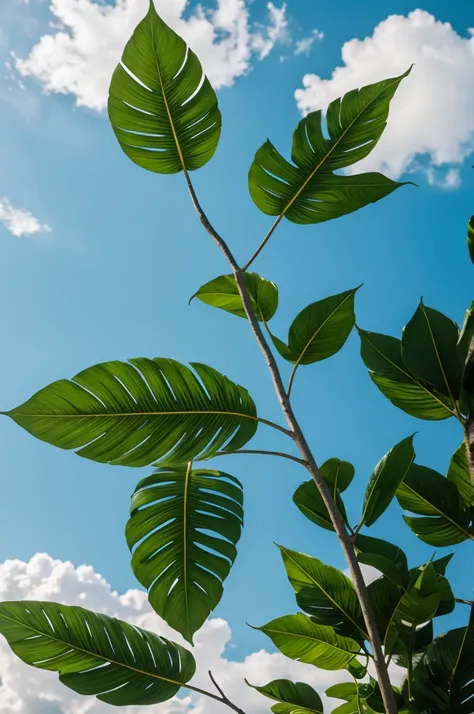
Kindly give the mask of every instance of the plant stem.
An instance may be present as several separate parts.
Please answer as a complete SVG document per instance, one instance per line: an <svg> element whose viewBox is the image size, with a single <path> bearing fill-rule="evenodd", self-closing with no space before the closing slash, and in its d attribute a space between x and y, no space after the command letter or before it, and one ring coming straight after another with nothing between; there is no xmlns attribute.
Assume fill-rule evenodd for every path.
<svg viewBox="0 0 474 714"><path fill-rule="evenodd" d="M244 714L244 712L230 701L221 688L218 684L213 676L211 671L208 672L211 681L221 696L221 701L231 708L239 714Z"/></svg>
<svg viewBox="0 0 474 714"><path fill-rule="evenodd" d="M463 604L467 605L471 607L474 605L474 602L470 600L458 598L455 598L455 602L460 603L458 604Z"/></svg>
<svg viewBox="0 0 474 714"><path fill-rule="evenodd" d="M471 483L472 483L474 487L474 420L469 420L464 423L464 441L466 449L467 462L471 479Z"/></svg>
<svg viewBox="0 0 474 714"><path fill-rule="evenodd" d="M251 257L247 262L242 269L242 272L246 272L250 266L260 253L263 249L284 216L284 214L280 214L277 218L272 225L264 238L256 250Z"/></svg>
<svg viewBox="0 0 474 714"><path fill-rule="evenodd" d="M213 457L223 456L227 455L244 454L263 455L270 456L274 456L284 458L294 461L306 467L304 460L286 453L274 451L260 450L240 449L242 450L230 451L220 451L216 453Z"/></svg>
<svg viewBox="0 0 474 714"><path fill-rule="evenodd" d="M213 678L211 672L209 673L211 680L218 691L220 696L217 695L195 686L188 684L182 686L187 689L200 694L204 695L224 704L229 707L238 714L245 714L242 710L230 701L222 691Z"/></svg>
<svg viewBox="0 0 474 714"><path fill-rule="evenodd" d="M382 646L375 618L361 570L354 551L351 538L345 527L343 519L332 496L331 492L318 467L288 398L277 363L253 310L249 294L247 290L244 271L240 267L224 239L215 230L206 215L199 202L188 172L183 170L192 201L202 225L222 252L233 272L246 314L255 338L268 366L279 401L293 439L319 491L328 512L347 562L361 608L374 659L374 663L386 714L399 714L384 658ZM245 266L246 269L258 254L278 224L278 219L269 231L263 243Z"/></svg>

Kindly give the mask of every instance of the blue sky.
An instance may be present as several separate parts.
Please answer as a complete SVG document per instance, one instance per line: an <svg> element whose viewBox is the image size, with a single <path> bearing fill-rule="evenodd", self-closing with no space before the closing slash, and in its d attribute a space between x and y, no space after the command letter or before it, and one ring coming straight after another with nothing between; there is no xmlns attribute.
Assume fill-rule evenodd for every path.
<svg viewBox="0 0 474 714"><path fill-rule="evenodd" d="M245 321L187 299L200 285L228 269L196 219L181 176L156 176L133 165L121 152L104 114L92 109L87 76L55 93L60 63L53 70L31 63L21 79L9 50L26 59L43 34L56 35L49 23L58 18L45 3L19 1L0 9L1 57L13 66L0 83L0 194L50 226L52 231L19 237L0 225L1 304L3 345L0 355L0 389L2 410L18 405L40 387L101 361L149 355L208 363L248 388L263 416L282 422L266 369ZM420 9L453 26L442 34L421 17L413 41L431 46L459 67L460 87L453 110L452 82L425 52L426 64L407 42L393 59L387 46L374 43L372 72L398 62L417 62L404 97L391 121L400 121L403 131L394 131L376 159L395 171L399 157L405 157L404 176L417 182L419 188L405 187L380 203L336 221L304 228L284 221L254 268L279 286L281 304L272 326L283 338L294 315L310 302L364 283L356 298L357 322L366 329L398 335L423 294L425 302L460 322L472 296L474 272L465 247L465 226L473 210L472 144L474 113L472 81L465 71L468 28L474 21L467 2L424 1ZM241 261L250 255L269 226L269 219L258 212L247 192L247 174L254 152L268 136L288 156L292 132L300 116L294 95L308 72L327 80L341 61L341 45L354 38L373 37L374 28L390 15L406 16L418 6L406 1L312 3L295 0L287 6L288 25L265 60L251 53L246 73L218 91L224 129L216 157L195 176L196 189L214 224L224 235ZM40 443L5 419L0 428L0 471L4 476L0 507L0 562L11 557L25 561L39 551L58 559L90 564L119 592L135 586L123 533L131 492L144 471L96 464ZM292 493L306 475L297 465L273 458L222 457L217 464L244 482L246 523L237 561L216 614L229 622L233 633L232 659L270 645L263 635L247 627L296 610L274 541L345 567L335 536L308 523L291 502ZM301 369L294 388L294 405L319 462L334 456L353 462L357 476L346 500L353 521L357 520L365 484L377 459L402 438L416 430L417 461L444 472L462 434L454 422L418 422L394 408L377 392L360 360L358 338L354 333L341 353L326 362ZM370 532L390 537L407 550L414 566L432 555L404 526L396 503ZM470 551L462 544L449 570L457 597L469 597L473 587L464 574ZM252 447L287 448L282 439L262 427ZM325 34L313 44L310 55L294 54L296 43L317 28ZM251 3L249 21L269 22L264 2ZM359 76L356 59L340 82ZM337 80L319 90L326 97L339 88ZM88 100L75 106L82 81ZM423 114L423 92L429 93L429 115ZM457 172L450 187L447 177L453 168ZM58 1L65 14L70 4Z"/></svg>

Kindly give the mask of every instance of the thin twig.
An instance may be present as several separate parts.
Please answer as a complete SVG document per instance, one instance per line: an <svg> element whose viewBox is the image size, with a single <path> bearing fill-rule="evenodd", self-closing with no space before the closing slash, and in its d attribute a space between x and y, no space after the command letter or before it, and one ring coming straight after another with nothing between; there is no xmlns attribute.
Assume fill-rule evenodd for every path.
<svg viewBox="0 0 474 714"><path fill-rule="evenodd" d="M232 709L239 714L245 714L241 709L231 702L225 694L222 689L218 684L213 676L211 671L208 672L211 681L221 696L221 701Z"/></svg>
<svg viewBox="0 0 474 714"><path fill-rule="evenodd" d="M455 602L460 603L458 604L463 604L467 605L471 607L474 606L474 602L470 600L458 598L455 598Z"/></svg>
<svg viewBox="0 0 474 714"><path fill-rule="evenodd" d="M221 251L232 269L248 320L258 345L267 363L280 404L292 436L321 495L337 535L347 562L358 597L372 650L379 684L386 714L397 714L398 710L384 658L382 645L374 614L360 566L355 555L350 535L346 531L343 519L336 505L329 488L318 467L293 410L284 386L277 363L254 312L246 285L244 272L240 267L224 239L219 235L210 222L200 204L188 173L185 169L184 173L192 201L202 224ZM278 224L277 219L265 238L266 242ZM246 265L245 270L263 247L263 243Z"/></svg>
<svg viewBox="0 0 474 714"><path fill-rule="evenodd" d="M214 457L230 455L239 454L250 454L257 455L274 456L288 459L296 462L306 467L307 465L304 460L286 453L282 452L262 450L240 449L242 450L230 451L220 451L213 455Z"/></svg>
<svg viewBox="0 0 474 714"><path fill-rule="evenodd" d="M273 233L277 227L284 216L284 214L280 214L277 218L272 225L264 238L256 250L251 257L247 262L242 269L243 272L246 272L250 266L260 253L263 249L271 237Z"/></svg>

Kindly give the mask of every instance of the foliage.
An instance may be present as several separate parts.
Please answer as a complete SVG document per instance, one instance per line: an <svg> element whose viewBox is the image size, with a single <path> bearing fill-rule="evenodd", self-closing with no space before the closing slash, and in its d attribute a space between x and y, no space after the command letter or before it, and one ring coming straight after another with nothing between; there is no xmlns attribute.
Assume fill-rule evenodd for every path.
<svg viewBox="0 0 474 714"><path fill-rule="evenodd" d="M434 622L455 609L456 600L445 572L453 553L413 566L399 546L364 532L399 502L406 525L423 542L438 549L474 539L474 307L468 307L462 329L451 319L421 301L399 338L358 328L362 359L381 395L410 416L427 420L457 419L463 431L463 442L454 453L446 476L415 462L414 436L403 438L382 457L369 477L358 523L354 525L342 498L354 480L355 468L335 456L318 468L289 400L297 369L331 357L341 350L354 328L356 288L317 300L302 309L290 325L286 342L274 335L268 325L278 309L278 288L273 282L248 269L284 217L295 223L317 223L342 216L383 198L402 185L380 174L349 174L340 172L369 155L386 127L391 99L409 72L350 92L329 104L326 116L328 138L323 135L321 110L309 114L295 127L290 163L268 141L257 151L249 173L249 194L262 213L277 217L262 242L243 269L203 212L189 174L207 163L217 148L222 123L217 98L196 57L181 38L162 21L151 1L149 11L134 32L111 79L108 109L112 128L124 153L140 167L162 174L182 172L199 218L226 257L232 272L206 281L191 298L248 320L271 372L288 427L261 418L247 391L209 366L193 363L188 367L168 358L142 358L98 364L43 388L23 404L3 413L40 440L101 463L136 467L154 465L155 471L141 479L133 494L126 534L134 575L147 590L151 608L189 642L221 599L225 580L235 560L243 522L243 489L236 477L195 463L233 452L269 453L298 461L311 476L294 491L293 502L312 523L337 534L349 566L351 578L316 557L278 546L299 612L281 615L258 628L286 657L327 670L342 670L354 680L330 687L325 694L343 702L333 710L339 714L386 712L412 714L474 714L474 608L467 625L434 637ZM200 692L241 713L210 675L218 694L193 687L194 659L189 649L121 621L79 608L41 602L0 603L0 631L18 657L33 666L58 672L62 682L75 691L120 706L160 703L174 696L183 687ZM273 714L324 714L321 696L306 683L279 680L250 686L273 702ZM301 458L282 452L242 449L254 437L261 422L297 445ZM387 675L390 658L407 671L402 688L393 687ZM288 387L284 387L278 363L279 357L293 365ZM374 567L380 575L366 587L360 565ZM474 263L474 222L468 225L468 248Z"/></svg>

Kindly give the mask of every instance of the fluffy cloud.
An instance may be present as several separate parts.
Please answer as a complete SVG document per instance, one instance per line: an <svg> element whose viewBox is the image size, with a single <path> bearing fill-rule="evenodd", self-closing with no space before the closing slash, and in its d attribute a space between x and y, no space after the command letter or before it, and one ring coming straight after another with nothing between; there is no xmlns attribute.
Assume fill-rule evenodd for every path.
<svg viewBox="0 0 474 714"><path fill-rule="evenodd" d="M16 58L16 66L21 75L33 77L40 81L46 91L74 95L77 104L98 110L105 108L110 77L120 58L123 48L133 29L147 11L148 0L116 0L113 5L91 0L51 0L50 11L54 19L51 33L44 35L32 49L26 58ZM236 78L247 73L254 58L262 59L268 55L276 43L287 39L286 4L278 7L272 2L267 2L267 24L251 23L247 0L217 0L213 10L205 10L200 4L191 14L187 9L187 0L160 0L159 11L167 23L183 36L201 59L205 71L216 88L232 85Z"/></svg>
<svg viewBox="0 0 474 714"><path fill-rule="evenodd" d="M130 590L120 595L90 566L74 567L71 563L56 560L45 554L37 554L28 562L9 560L0 565L0 601L26 599L48 600L77 605L118 617L141 627L151 630L185 645L184 641L150 610L145 593L138 590ZM324 672L311 666L294 662L278 653L270 653L263 649L248 655L243 661L229 661L226 656L226 649L231 641L231 633L228 623L220 618L207 621L197 637L194 652L199 670L192 684L212 690L207 675L208 670L212 670L214 676L227 695L249 714L267 714L270 702L245 685L244 678L258 685L280 677L304 681L316 687L321 693L331 684L344 678L344 673ZM0 710L2 714L109 714L111 708L92 697L80 697L62 685L55 674L35 669L24 664L13 655L4 640L0 637ZM189 714L192 708L193 714L225 714L223 705L198 695L190 695L183 689L178 697L159 706L161 714ZM126 714L143 714L143 707L128 707L121 710Z"/></svg>
<svg viewBox="0 0 474 714"><path fill-rule="evenodd" d="M44 224L29 211L21 208L15 208L8 198L4 197L0 199L0 220L4 225L8 231L17 237L28 237L37 234L51 232L51 228L48 224Z"/></svg>
<svg viewBox="0 0 474 714"><path fill-rule="evenodd" d="M304 55L309 56L312 48L315 41L324 39L324 33L318 29L314 29L310 36L303 38L299 40L295 43L294 55Z"/></svg>
<svg viewBox="0 0 474 714"><path fill-rule="evenodd" d="M342 65L335 69L330 79L324 79L312 73L303 77L303 89L298 89L295 94L299 109L304 114L317 108L326 108L329 102L351 89L403 73L411 64L415 64L412 73L401 85L393 101L387 129L375 150L353 170L382 170L395 179L405 172L423 171L431 184L454 189L459 183L459 174L451 164L460 164L474 149L474 30L470 29L466 37L459 35L450 24L441 22L428 12L418 9L405 16L393 15L381 22L369 38L348 40L342 47Z"/></svg>

